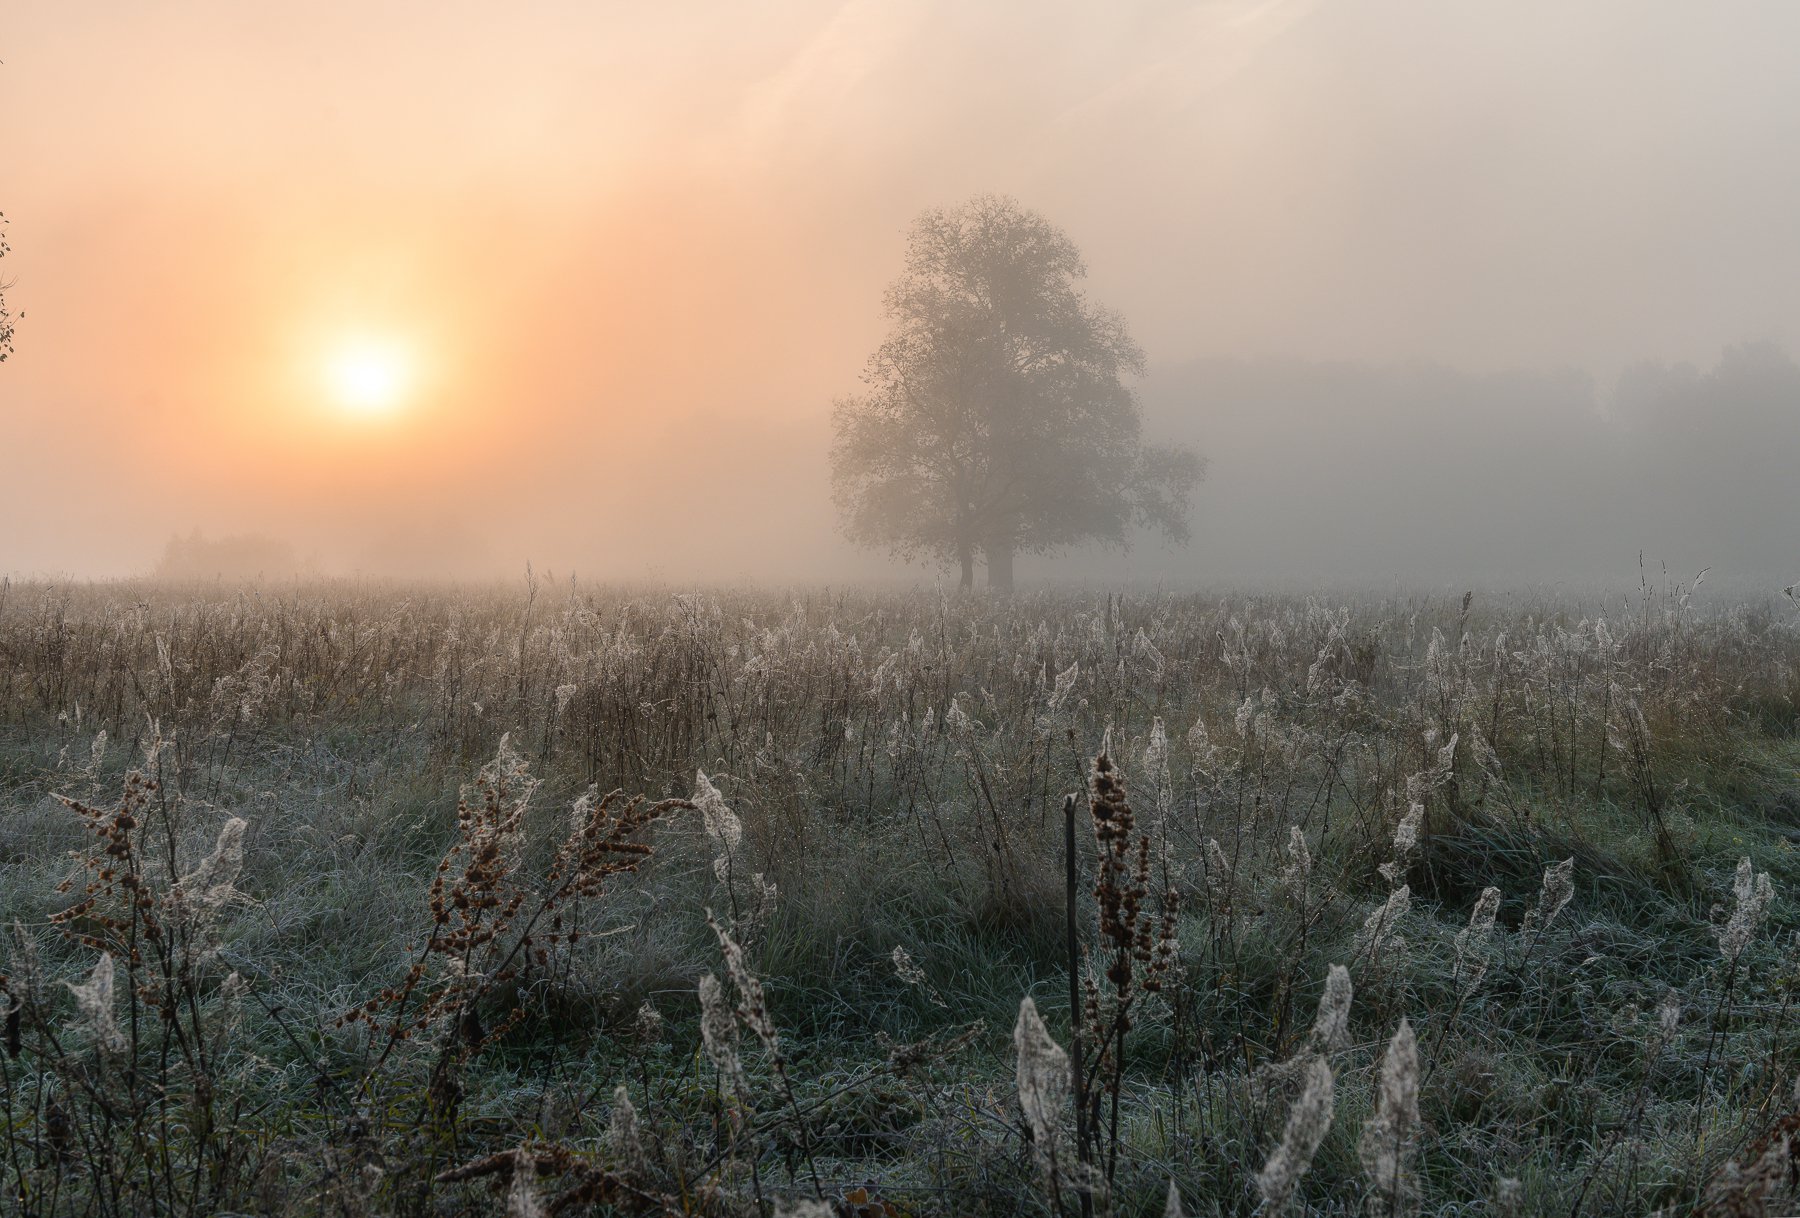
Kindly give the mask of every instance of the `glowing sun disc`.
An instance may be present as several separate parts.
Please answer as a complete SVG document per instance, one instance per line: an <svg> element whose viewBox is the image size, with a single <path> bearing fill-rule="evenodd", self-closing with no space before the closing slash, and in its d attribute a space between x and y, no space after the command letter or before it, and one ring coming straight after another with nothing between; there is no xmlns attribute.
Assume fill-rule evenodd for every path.
<svg viewBox="0 0 1800 1218"><path fill-rule="evenodd" d="M345 346L333 355L327 367L327 379L336 402L346 412L364 416L388 415L402 404L412 380L412 369L406 352L393 345L369 342Z"/></svg>

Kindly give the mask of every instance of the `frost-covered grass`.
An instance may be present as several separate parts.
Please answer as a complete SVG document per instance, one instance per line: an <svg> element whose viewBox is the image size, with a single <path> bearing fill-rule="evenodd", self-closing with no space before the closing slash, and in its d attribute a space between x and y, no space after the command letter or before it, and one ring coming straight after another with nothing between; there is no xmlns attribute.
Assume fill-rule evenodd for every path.
<svg viewBox="0 0 1800 1218"><path fill-rule="evenodd" d="M11 1208L34 1214L580 1212L766 1214L823 1202L839 1213L1162 1213L1171 1179L1188 1214L1248 1214L1291 1191L1289 1213L1758 1213L1783 1203L1800 1056L1792 1012L1800 813L1800 616L1785 602L1699 612L1683 589L1605 600L1028 594L1005 600L894 593L398 587L323 583L257 588L12 585L0 601L0 916L15 922L0 1080L0 1166ZM1084 962L1084 1120L1042 1064L1072 1045L1062 799L1077 800L1076 932ZM1103 748L1126 784L1122 864L1103 867L1086 792ZM1354 992L1342 1021L1315 1018L1333 964ZM704 1021L697 986L710 972L722 1001ZM1130 919L1129 970L1107 934Z"/></svg>

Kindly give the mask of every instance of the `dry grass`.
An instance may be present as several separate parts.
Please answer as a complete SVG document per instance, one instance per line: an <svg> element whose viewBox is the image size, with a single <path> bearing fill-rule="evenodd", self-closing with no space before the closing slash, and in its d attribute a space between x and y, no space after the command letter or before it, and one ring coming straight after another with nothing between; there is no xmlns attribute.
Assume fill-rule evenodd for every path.
<svg viewBox="0 0 1800 1218"><path fill-rule="evenodd" d="M1037 595L1004 600L866 593L394 587L326 583L272 587L9 586L0 592L0 914L15 923L1 1004L0 1169L10 1208L23 1214L696 1213L1163 1213L1174 1181L1185 1213L1469 1213L1778 1213L1800 1117L1792 842L1800 839L1800 623L1785 601L1700 614L1682 588L1601 604L1418 597L1331 605L1282 598ZM1082 795L1073 894L1066 891L1063 796ZM1045 1071L1081 1062L1065 1089Z"/></svg>

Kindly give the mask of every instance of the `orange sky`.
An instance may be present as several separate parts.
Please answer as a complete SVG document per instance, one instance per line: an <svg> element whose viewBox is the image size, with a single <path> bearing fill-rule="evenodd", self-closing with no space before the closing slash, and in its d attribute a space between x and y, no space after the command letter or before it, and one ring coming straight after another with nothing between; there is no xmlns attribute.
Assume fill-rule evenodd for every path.
<svg viewBox="0 0 1800 1218"><path fill-rule="evenodd" d="M0 190L14 251L0 266L26 319L0 379L0 440L10 453L0 491L0 572L143 570L172 533L267 531L336 567L514 570L526 560L622 577L836 576L885 570L834 539L824 481L827 414L883 331L878 305L912 214L984 190L1010 192L1064 226L1089 255L1094 295L1124 311L1156 366L1225 353L1589 368L1604 377L1642 355L1706 360L1731 341L1793 337L1800 306L1800 5L1517 2L1501 6L1263 0L1101 5L1068 3L490 4L316 0L306 5L13 1L0 10ZM339 347L371 337L411 348L418 381L393 417L357 420L334 407L322 371Z"/></svg>

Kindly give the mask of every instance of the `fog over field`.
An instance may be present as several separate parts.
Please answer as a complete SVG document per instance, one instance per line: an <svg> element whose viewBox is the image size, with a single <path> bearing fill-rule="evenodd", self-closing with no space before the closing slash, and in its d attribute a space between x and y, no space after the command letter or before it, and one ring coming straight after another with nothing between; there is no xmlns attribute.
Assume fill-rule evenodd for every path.
<svg viewBox="0 0 1800 1218"><path fill-rule="evenodd" d="M1800 156L1800 10L1787 3L1435 5L1288 1L1106 4L815 3L651 6L316 3L298 8L215 2L147 6L12 4L0 15L0 207L8 218L7 305L24 316L0 385L8 475L0 484L0 571L109 576L151 570L171 537L260 535L312 570L511 576L525 564L599 578L777 582L947 579L942 563L900 565L842 539L827 484L833 400L858 391L914 216L986 192L1008 194L1061 228L1085 256L1089 297L1120 312L1144 351L1145 436L1187 442L1210 462L1192 501L1193 542L1020 556L1022 581L1635 582L1638 563L1778 588L1799 576L1793 465L1800 448ZM405 351L408 392L389 418L347 417L324 387L337 352L374 341Z"/></svg>
<svg viewBox="0 0 1800 1218"><path fill-rule="evenodd" d="M1800 1213L1800 8L1794 0L1116 0L308 0L0 0L0 1214L48 1218L1771 1218Z"/></svg>

